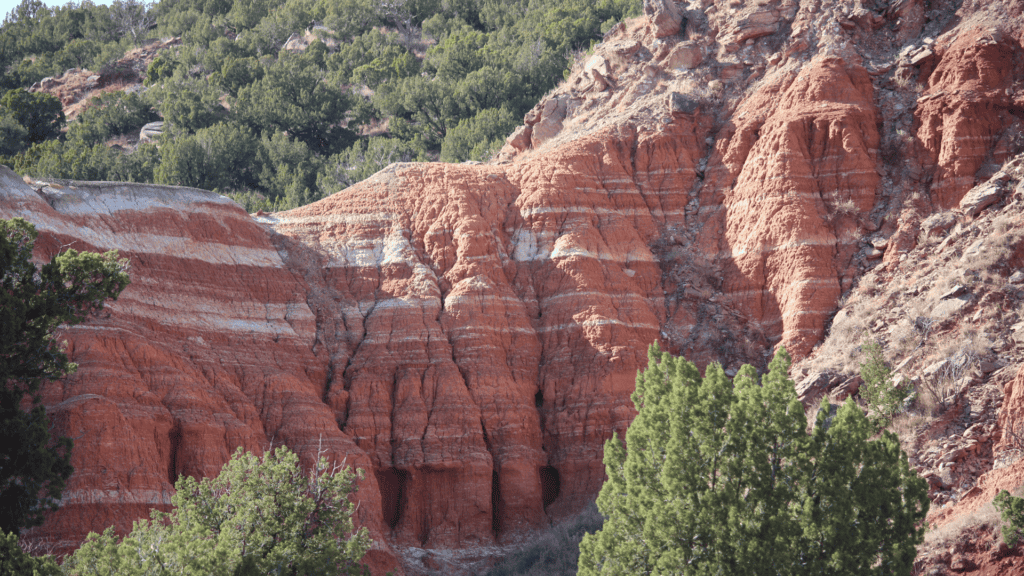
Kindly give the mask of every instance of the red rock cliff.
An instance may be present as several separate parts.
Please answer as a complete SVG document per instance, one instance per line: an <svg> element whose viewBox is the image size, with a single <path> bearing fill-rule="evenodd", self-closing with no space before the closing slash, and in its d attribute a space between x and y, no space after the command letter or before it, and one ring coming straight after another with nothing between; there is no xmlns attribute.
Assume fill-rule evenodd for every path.
<svg viewBox="0 0 1024 576"><path fill-rule="evenodd" d="M378 540L369 559L376 573L393 568L416 573L439 567L461 572L552 520L572 514L593 498L603 481L602 443L631 422L633 381L653 340L700 363L762 364L778 343L803 358L820 342L844 292L880 257L890 266L916 245L919 221L932 211L955 205L991 165L1021 150L1015 131L1021 117L1020 29L989 33L970 17L978 6L925 10L910 0L897 9L854 9L839 2L681 5L613 29L586 63L531 113L495 162L487 165L401 164L308 207L253 219L224 197L198 190L112 183L38 183L34 189L0 168L0 217L25 216L43 231L38 255L45 259L62 247L120 251L132 261L133 284L102 316L66 334L80 372L45 389L57 430L76 439L74 474L61 511L33 535L65 549L112 522L123 530L152 506L165 506L178 474L212 475L238 445L255 451L286 443L308 460L320 450L370 472L361 487L359 517ZM888 240L870 248L865 238L874 232Z"/></svg>

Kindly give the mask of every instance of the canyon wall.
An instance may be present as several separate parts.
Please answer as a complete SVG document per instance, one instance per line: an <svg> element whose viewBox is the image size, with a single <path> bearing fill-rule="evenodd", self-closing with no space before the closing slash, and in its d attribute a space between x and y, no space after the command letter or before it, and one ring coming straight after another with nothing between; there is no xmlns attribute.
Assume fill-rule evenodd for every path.
<svg viewBox="0 0 1024 576"><path fill-rule="evenodd" d="M74 474L59 511L30 537L67 552L90 531L113 524L123 531L152 507L166 507L178 475L213 476L237 447L258 451L286 443L308 462L319 453L368 471L358 494L358 522L369 527L376 541L368 560L375 573L465 572L592 501L603 481L602 442L625 429L635 412L629 397L651 341L704 365L715 360L731 371L746 362L761 367L779 344L799 359L814 355L843 299L867 269L896 266L918 243L921 220L958 204L967 191L1024 148L1021 31L974 17L994 6L1021 15L1015 3L958 6L908 1L894 8L815 2L654 4L651 16L616 26L560 87L530 113L490 164L398 164L319 202L288 212L250 216L225 197L199 190L123 183L26 182L0 167L0 217L24 216L42 231L36 255L45 260L63 248L119 251L131 261L132 284L102 314L64 333L79 372L44 389L56 431L75 439Z"/></svg>

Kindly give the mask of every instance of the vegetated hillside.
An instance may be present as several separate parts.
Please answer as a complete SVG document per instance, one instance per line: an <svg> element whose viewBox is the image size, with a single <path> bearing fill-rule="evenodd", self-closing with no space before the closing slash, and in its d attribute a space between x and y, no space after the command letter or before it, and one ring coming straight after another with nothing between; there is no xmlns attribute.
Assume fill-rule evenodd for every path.
<svg viewBox="0 0 1024 576"><path fill-rule="evenodd" d="M569 60L600 39L602 33L625 17L639 15L639 0L458 1L291 0L202 2L165 0L153 6L128 1L112 8L85 6L48 9L37 0L24 0L1 27L3 88L21 88L59 97L71 119L61 138L19 138L10 125L0 155L19 173L38 177L146 182L193 186L229 193L249 209L280 209L304 205L363 179L394 161L425 160L461 161L489 159L527 110L562 79ZM161 137L140 143L137 135L145 123L163 119ZM82 96L106 93L99 99Z"/></svg>
<svg viewBox="0 0 1024 576"><path fill-rule="evenodd" d="M47 389L46 401L63 432L80 440L67 504L34 537L66 546L110 522L124 526L162 498L177 473L211 474L239 443L255 450L280 440L308 458L319 444L371 471L360 493L360 519L379 541L371 557L375 570L398 565L407 573L471 572L592 501L603 479L601 443L634 416L628 397L649 341L703 364L719 360L731 371L746 362L762 367L776 345L790 348L806 398L853 393L861 343L880 338L887 359L914 384L919 399L899 421L906 447L934 487L934 523L953 533L955 542L921 556L959 570L1015 570L1021 558L985 540L967 542L957 524L1001 487L1017 488L1015 405L1017 348L1005 328L1016 299L1018 167L1024 99L1021 4L1016 2L732 2L677 3L648 2L645 17L613 27L560 86L529 111L491 164L400 163L314 204L253 219L223 198L188 189L32 180L37 192L6 172L0 215L26 215L44 230L41 256L69 243L128 252L137 278L103 319L68 332L80 373ZM954 262L962 286L937 278Z"/></svg>

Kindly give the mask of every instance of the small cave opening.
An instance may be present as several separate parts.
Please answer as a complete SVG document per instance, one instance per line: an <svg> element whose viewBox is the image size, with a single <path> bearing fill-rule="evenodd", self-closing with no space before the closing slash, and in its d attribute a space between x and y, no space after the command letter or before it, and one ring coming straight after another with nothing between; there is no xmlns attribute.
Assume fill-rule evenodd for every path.
<svg viewBox="0 0 1024 576"><path fill-rule="evenodd" d="M177 461L178 453L182 439L182 432L180 422L176 421L168 433L169 447L168 472L168 479L172 487L178 480L178 470Z"/></svg>
<svg viewBox="0 0 1024 576"><path fill-rule="evenodd" d="M499 473L495 468L492 472L492 486L491 495L492 517L492 531L496 539L501 531L501 520L504 514L501 497Z"/></svg>
<svg viewBox="0 0 1024 576"><path fill-rule="evenodd" d="M542 408L544 401L543 390L538 390L534 397L535 403L536 408Z"/></svg>
<svg viewBox="0 0 1024 576"><path fill-rule="evenodd" d="M375 471L375 475L381 495L381 503L382 519L391 529L395 529L401 519L403 503L409 473L392 467L381 470Z"/></svg>
<svg viewBox="0 0 1024 576"><path fill-rule="evenodd" d="M557 469L552 466L545 466L540 468L540 474L542 497L543 505L545 509L557 499L560 493L560 475Z"/></svg>

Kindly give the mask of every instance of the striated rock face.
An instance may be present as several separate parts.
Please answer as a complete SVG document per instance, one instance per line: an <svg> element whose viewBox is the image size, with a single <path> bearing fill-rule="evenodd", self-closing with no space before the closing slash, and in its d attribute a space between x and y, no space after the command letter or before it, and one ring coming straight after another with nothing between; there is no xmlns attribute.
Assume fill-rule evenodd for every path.
<svg viewBox="0 0 1024 576"><path fill-rule="evenodd" d="M702 192L701 211L708 214L700 244L704 252L723 261L722 290L725 296L772 340L781 336L788 349L800 358L823 336L824 325L844 288L849 288L856 271L847 269L864 228L858 216L871 212L880 178L876 171L879 136L870 80L865 70L832 57L812 60L797 76L781 76L747 99L715 148Z"/></svg>
<svg viewBox="0 0 1024 576"><path fill-rule="evenodd" d="M926 170L933 171L932 198L941 209L955 207L962 196L976 183L976 178L988 178L1011 156L1014 139L1019 140L1021 132L1021 111L1024 107L1024 93L1013 91L1020 78L1013 73L1024 67L1024 57L1019 40L1005 36L997 31L972 29L961 34L947 46L942 46L941 58L931 74L925 77L926 68L922 70L920 81L928 83L915 114L917 136L923 149L922 163Z"/></svg>
<svg viewBox="0 0 1024 576"><path fill-rule="evenodd" d="M974 313L972 296L959 292L928 308L899 288L916 282L943 293L954 286L936 269L911 269L933 249L966 266L999 260L973 235L984 227L994 243L1020 220L993 221L992 211L1017 198L1019 176L967 193L1022 149L1021 31L985 29L966 4L958 15L908 1L887 11L839 2L704 2L703 6L647 1L644 18L615 26L569 79L529 113L490 165L399 164L317 203L293 211L250 217L226 198L199 190L109 183L26 183L0 167L0 217L25 216L43 231L37 255L45 260L62 247L120 251L132 261L133 284L103 315L65 334L80 372L44 390L57 430L76 439L75 470L62 510L32 536L68 551L88 533L113 523L123 530L154 506L166 506L177 475L214 475L236 447L259 451L283 442L309 461L320 451L368 471L359 494L359 520L377 539L369 560L375 573L471 573L539 528L573 514L593 499L603 481L602 442L625 429L635 413L629 397L651 341L696 362L762 366L780 344L810 368L798 377L807 401L856 393L855 371L824 356L831 350L847 364L864 337L877 337L888 323L912 336ZM975 448L991 465L999 391L993 382L974 394ZM971 473L944 473L935 453L921 451L921 470L935 470L936 498L952 499ZM881 315L867 280L884 284L907 318ZM1015 290L977 292L991 310L1017 297ZM969 430L950 420L946 437ZM917 356L901 369L927 367Z"/></svg>
<svg viewBox="0 0 1024 576"><path fill-rule="evenodd" d="M44 260L66 246L86 251L116 249L131 261L132 283L114 305L68 334L70 356L81 366L76 374L44 388L44 399L58 432L74 439L74 473L64 494L62 508L33 534L62 552L77 545L87 533L111 524L124 531L153 507L167 507L178 475L213 476L237 447L260 452L272 443L290 445L309 463L321 449L329 457L369 469L369 460L336 425L333 412L322 401L330 367L317 346L317 322L306 301L309 288L304 279L288 268L272 240L275 235L257 224L231 200L209 192L178 188L107 183L54 184L34 191L5 167L0 167L0 217L25 216L42 232L36 254ZM373 482L365 482L361 493L360 521L380 532L379 495ZM379 569L395 567L394 559L386 554L374 561Z"/></svg>

